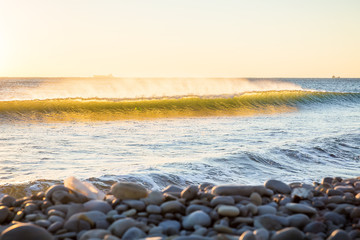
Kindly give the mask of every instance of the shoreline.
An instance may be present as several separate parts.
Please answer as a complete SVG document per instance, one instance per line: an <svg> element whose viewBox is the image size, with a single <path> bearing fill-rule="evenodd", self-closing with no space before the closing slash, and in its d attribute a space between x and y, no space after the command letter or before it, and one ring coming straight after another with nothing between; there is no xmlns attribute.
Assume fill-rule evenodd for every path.
<svg viewBox="0 0 360 240"><path fill-rule="evenodd" d="M171 185L161 191L149 191L137 183L117 182L104 192L89 183L80 181L71 176L61 184L51 186L44 192L36 192L29 196L17 199L9 195L0 196L0 240L17 239L75 239L84 240L92 238L109 240L126 239L205 239L237 239L248 240L269 239L273 240L290 239L325 239L329 240L344 239L360 239L360 177L345 179L338 177L327 177L311 185L299 182L287 184L277 180L268 180L262 185L214 185L210 183L204 183L183 188Z"/></svg>

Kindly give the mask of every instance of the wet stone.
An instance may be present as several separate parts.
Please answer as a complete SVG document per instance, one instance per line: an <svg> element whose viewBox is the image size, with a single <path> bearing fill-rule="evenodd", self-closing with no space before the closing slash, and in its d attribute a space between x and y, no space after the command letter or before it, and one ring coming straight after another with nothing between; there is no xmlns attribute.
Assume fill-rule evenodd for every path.
<svg viewBox="0 0 360 240"><path fill-rule="evenodd" d="M167 235L175 235L179 233L181 226L179 222L174 220L166 220L162 222L158 225L163 229L163 233Z"/></svg>
<svg viewBox="0 0 360 240"><path fill-rule="evenodd" d="M184 218L182 222L183 225L185 229L192 229L197 225L201 226L206 227L210 226L211 222L211 219L209 215L204 212L200 210L193 212L189 215Z"/></svg>
<svg viewBox="0 0 360 240"><path fill-rule="evenodd" d="M256 238L252 231L246 230L248 231L246 231L243 233L241 235L239 239L240 240L256 240Z"/></svg>
<svg viewBox="0 0 360 240"><path fill-rule="evenodd" d="M57 231L63 227L63 223L61 222L56 222L52 223L48 228L48 231L50 232L54 232L53 233Z"/></svg>
<svg viewBox="0 0 360 240"><path fill-rule="evenodd" d="M294 227L288 227L276 232L271 238L271 240L303 240L305 237L304 233L302 232L298 229Z"/></svg>
<svg viewBox="0 0 360 240"><path fill-rule="evenodd" d="M122 202L128 205L132 208L138 210L136 211L141 211L145 210L146 206L145 208L145 203L143 201L139 200L125 200Z"/></svg>
<svg viewBox="0 0 360 240"><path fill-rule="evenodd" d="M261 194L256 193L258 192L253 192L252 194L251 192L250 198L249 196L251 203L252 201L255 205L260 206L262 203L262 199L260 195Z"/></svg>
<svg viewBox="0 0 360 240"><path fill-rule="evenodd" d="M179 202L175 200L171 201L165 202L162 204L161 203L161 208L163 213L172 213L181 212L185 211L185 206Z"/></svg>
<svg viewBox="0 0 360 240"><path fill-rule="evenodd" d="M286 184L278 180L269 180L264 183L264 185L265 187L270 189L274 191L275 192L285 194L290 194L291 192L291 188Z"/></svg>
<svg viewBox="0 0 360 240"><path fill-rule="evenodd" d="M96 229L92 230L89 230L82 234L79 240L84 240L97 239L103 239L106 235L110 234L110 232L106 230L100 229Z"/></svg>
<svg viewBox="0 0 360 240"><path fill-rule="evenodd" d="M122 182L118 183L115 183L111 188L111 192L116 198L121 199L139 199L147 197L148 193L146 189L142 186L134 183Z"/></svg>
<svg viewBox="0 0 360 240"><path fill-rule="evenodd" d="M304 229L304 232L318 233L325 232L326 230L326 225L324 223L320 222L312 222L308 224L307 224Z"/></svg>
<svg viewBox="0 0 360 240"><path fill-rule="evenodd" d="M194 185L191 185L184 189L181 193L181 198L183 198L187 200L191 200L195 198L197 195L198 191L198 187Z"/></svg>
<svg viewBox="0 0 360 240"><path fill-rule="evenodd" d="M0 224L2 224L7 218L10 213L9 208L6 206L0 206Z"/></svg>
<svg viewBox="0 0 360 240"><path fill-rule="evenodd" d="M350 235L349 237L348 233L343 230L338 229L334 231L333 231L329 237L328 236L327 240L351 240Z"/></svg>
<svg viewBox="0 0 360 240"><path fill-rule="evenodd" d="M156 205L149 205L146 207L146 211L151 214L160 214L161 212L161 207L160 207Z"/></svg>
<svg viewBox="0 0 360 240"><path fill-rule="evenodd" d="M308 206L304 204L290 203L286 204L285 207L289 210L293 212L299 213L312 214L316 214L316 209L315 209L312 207Z"/></svg>
<svg viewBox="0 0 360 240"><path fill-rule="evenodd" d="M222 216L233 217L235 217L239 215L240 213L239 209L237 207L233 206L221 205L217 210L218 214Z"/></svg>
<svg viewBox="0 0 360 240"><path fill-rule="evenodd" d="M214 197L211 201L210 204L212 207L216 206L220 204L227 205L234 205L235 203L234 198L230 196L218 196Z"/></svg>
<svg viewBox="0 0 360 240"><path fill-rule="evenodd" d="M108 212L111 210L112 210L112 208L109 203L105 202L107 201L97 200L91 200L83 204L85 210L88 211L93 211L95 210L100 211L106 214Z"/></svg>
<svg viewBox="0 0 360 240"><path fill-rule="evenodd" d="M108 229L112 234L120 238L121 238L124 233L130 228L136 225L136 221L130 218L124 218L126 219L121 219L116 221L112 223Z"/></svg>
<svg viewBox="0 0 360 240"><path fill-rule="evenodd" d="M276 214L276 208L269 205L261 205L263 206L258 206L257 209L258 211L258 215L271 214Z"/></svg>
<svg viewBox="0 0 360 240"><path fill-rule="evenodd" d="M0 239L3 240L13 240L17 239L36 240L53 240L53 237L49 232L42 228L33 224L25 223L17 223L8 228L1 233L1 235Z"/></svg>
<svg viewBox="0 0 360 240"><path fill-rule="evenodd" d="M140 229L136 227L132 227L128 229L124 234L122 238L122 240L127 240L140 239L146 237L146 234Z"/></svg>

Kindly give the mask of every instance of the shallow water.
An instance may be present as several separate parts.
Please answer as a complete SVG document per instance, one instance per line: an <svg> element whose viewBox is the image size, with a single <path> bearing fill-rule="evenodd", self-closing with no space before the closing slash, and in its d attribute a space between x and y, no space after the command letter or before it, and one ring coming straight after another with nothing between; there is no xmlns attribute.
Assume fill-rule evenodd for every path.
<svg viewBox="0 0 360 240"><path fill-rule="evenodd" d="M149 120L73 121L26 121L25 118L15 121L9 121L3 117L0 123L0 185L25 183L25 189L34 189L41 183L62 180L71 175L105 186L117 180L135 181L140 182L150 188L159 189L169 184L184 185L203 182L224 183L262 184L266 179L275 178L286 182L299 181L311 182L326 176L336 176L349 177L358 176L360 172L360 94L360 79L282 79L276 81L277 87L282 82L297 89L347 93L353 94L342 96L326 93L326 99L310 101L303 100L293 103L283 103L289 110L267 113L259 112L250 116L226 116L222 115L212 116L164 118L153 118ZM40 87L39 80L20 79L2 80L1 91L3 101L10 96L21 97L19 93ZM57 80L43 80L47 86ZM266 78L267 83L274 81ZM45 178L48 181L37 181ZM256 80L246 80L251 83Z"/></svg>

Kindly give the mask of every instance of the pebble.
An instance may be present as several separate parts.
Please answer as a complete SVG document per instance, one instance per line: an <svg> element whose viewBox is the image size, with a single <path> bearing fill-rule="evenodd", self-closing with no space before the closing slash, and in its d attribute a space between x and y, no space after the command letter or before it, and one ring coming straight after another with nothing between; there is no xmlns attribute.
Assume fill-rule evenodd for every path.
<svg viewBox="0 0 360 240"><path fill-rule="evenodd" d="M61 222L56 222L52 223L48 228L48 231L51 232L55 232L62 228L63 227L63 223Z"/></svg>
<svg viewBox="0 0 360 240"><path fill-rule="evenodd" d="M138 184L134 183L124 182L120 182L112 185L111 190L110 189L111 194L115 196L116 198L124 200L125 199L133 199L135 200L147 197L148 193L146 189L142 186Z"/></svg>
<svg viewBox="0 0 360 240"><path fill-rule="evenodd" d="M158 225L163 229L163 233L167 235L177 235L179 233L181 226L179 222L174 220L166 220L162 222Z"/></svg>
<svg viewBox="0 0 360 240"><path fill-rule="evenodd" d="M294 227L290 227L277 231L271 238L271 240L302 240L305 238L305 234L298 229Z"/></svg>
<svg viewBox="0 0 360 240"><path fill-rule="evenodd" d="M260 185L256 186L238 185L220 185L213 187L211 192L215 195L222 195L231 196L231 195L250 196L253 192L257 192L261 195L267 195L269 196L273 194L273 192L265 187Z"/></svg>
<svg viewBox="0 0 360 240"><path fill-rule="evenodd" d="M87 211L91 211L95 210L100 211L106 214L108 212L111 210L112 210L112 208L109 203L105 202L107 201L97 200L91 200L83 204L85 210Z"/></svg>
<svg viewBox="0 0 360 240"><path fill-rule="evenodd" d="M308 206L304 204L293 203L289 203L284 206L287 208L287 209L292 211L293 212L299 213L312 214L316 214L316 209L312 207Z"/></svg>
<svg viewBox="0 0 360 240"><path fill-rule="evenodd" d="M333 224L338 225L345 225L346 223L346 218L342 215L335 212L328 212L324 214L325 221L326 220L331 221Z"/></svg>
<svg viewBox="0 0 360 240"><path fill-rule="evenodd" d="M187 200L191 200L195 198L197 196L198 190L198 186L192 185L184 189L181 193L181 198L183 198Z"/></svg>
<svg viewBox="0 0 360 240"><path fill-rule="evenodd" d="M270 235L269 231L264 228L258 228L260 229L256 229L254 232L254 233L256 240L268 240Z"/></svg>
<svg viewBox="0 0 360 240"><path fill-rule="evenodd" d="M129 240L140 239L146 237L145 231L144 233L141 229L140 229L136 227L132 227L128 229L123 235L121 239L124 240Z"/></svg>
<svg viewBox="0 0 360 240"><path fill-rule="evenodd" d="M304 232L318 233L325 232L326 230L326 225L324 223L320 222L312 222L308 224L307 224L304 229Z"/></svg>
<svg viewBox="0 0 360 240"><path fill-rule="evenodd" d="M162 204L164 200L164 198L163 193L162 193L158 191L151 191L146 198L143 199L144 202L149 205L149 204L158 205Z"/></svg>
<svg viewBox="0 0 360 240"><path fill-rule="evenodd" d="M343 230L338 229L334 231L333 231L329 237L328 236L327 240L351 240L350 235L349 237L348 233Z"/></svg>
<svg viewBox="0 0 360 240"><path fill-rule="evenodd" d="M276 180L270 179L272 180L267 180L264 184L265 187L270 189L274 191L275 192L283 194L290 194L291 192L291 188L286 184L278 180Z"/></svg>
<svg viewBox="0 0 360 240"><path fill-rule="evenodd" d="M292 227L296 227L301 229L305 226L310 223L310 219L307 215L299 213L300 214L296 214L288 216L287 219L289 222L289 226Z"/></svg>
<svg viewBox="0 0 360 240"><path fill-rule="evenodd" d="M136 221L134 219L130 218L124 218L126 219L121 219L116 221L112 223L108 229L112 234L120 238L121 238L124 233L130 228L136 225Z"/></svg>
<svg viewBox="0 0 360 240"><path fill-rule="evenodd" d="M181 203L178 201L174 200L172 201L164 202L161 206L162 213L174 213L178 212L180 213L185 211L185 206Z"/></svg>
<svg viewBox="0 0 360 240"><path fill-rule="evenodd" d="M257 228L264 228L271 231L274 230L276 231L282 229L283 226L288 225L288 220L284 217L279 216L272 214L266 214L254 218L254 226Z"/></svg>
<svg viewBox="0 0 360 240"><path fill-rule="evenodd" d="M277 211L275 207L268 205L261 205L263 206L259 206L257 207L258 213L258 215L271 214L276 214L276 210Z"/></svg>
<svg viewBox="0 0 360 240"><path fill-rule="evenodd" d="M79 240L87 240L99 238L97 239L103 239L106 235L110 234L110 232L106 230L100 229L96 229L92 230L89 230L82 234Z"/></svg>
<svg viewBox="0 0 360 240"><path fill-rule="evenodd" d="M239 239L240 240L256 240L256 238L252 231L246 230L248 231L246 231L243 233L241 235Z"/></svg>
<svg viewBox="0 0 360 240"><path fill-rule="evenodd" d="M162 208L156 205L149 205L146 207L146 211L151 214L153 213L154 214L160 214L162 210L160 209Z"/></svg>
<svg viewBox="0 0 360 240"><path fill-rule="evenodd" d="M144 202L140 200L125 200L122 202L128 205L132 208L138 210L136 211L141 211L145 210L146 207Z"/></svg>
<svg viewBox="0 0 360 240"><path fill-rule="evenodd" d="M239 215L240 214L240 210L236 207L235 206L221 205L217 210L218 214L222 216L231 217L235 217Z"/></svg>
<svg viewBox="0 0 360 240"><path fill-rule="evenodd" d="M210 204L213 208L214 207L220 204L227 205L234 205L235 203L235 201L233 197L229 196L216 196L211 200Z"/></svg>
<svg viewBox="0 0 360 240"><path fill-rule="evenodd" d="M250 198L249 196L251 202L253 202L256 206L260 206L262 203L262 199L259 193L255 192L253 192L252 194L251 192Z"/></svg>
<svg viewBox="0 0 360 240"><path fill-rule="evenodd" d="M22 239L31 240L52 240L54 239L52 235L49 232L42 228L33 224L27 223L18 223L9 227L2 232L1 235L0 239L3 240L18 240Z"/></svg>
<svg viewBox="0 0 360 240"><path fill-rule="evenodd" d="M204 212L200 210L193 212L189 215L184 218L182 222L182 226L183 225L185 229L194 229L195 225L206 227L210 226L211 222L211 219L209 215Z"/></svg>
<svg viewBox="0 0 360 240"><path fill-rule="evenodd" d="M7 218L10 213L9 208L6 206L0 206L0 224L2 224Z"/></svg>

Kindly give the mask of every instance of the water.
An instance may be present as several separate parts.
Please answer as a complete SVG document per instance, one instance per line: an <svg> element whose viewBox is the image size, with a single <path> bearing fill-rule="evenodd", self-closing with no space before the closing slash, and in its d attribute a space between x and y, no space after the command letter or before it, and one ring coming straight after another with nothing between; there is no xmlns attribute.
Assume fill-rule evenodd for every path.
<svg viewBox="0 0 360 240"><path fill-rule="evenodd" d="M272 178L288 182L299 181L310 182L326 176L354 177L360 174L360 79L268 79L228 80L226 88L219 87L224 79L210 80L206 92L199 92L199 83L194 88L188 78L183 85L178 78L175 85L182 90L181 94L172 94L175 98L162 100L162 96L170 96L165 90L172 85L156 80L137 80L131 85L129 79L126 86L118 79L95 81L91 79L66 79L66 85L62 79L0 79L0 181L3 191L16 188L27 191L60 181L71 175L106 188L115 181L122 180L139 182L152 189L160 189L169 184L185 185L204 182L221 183L261 184L266 180ZM48 99L59 98L62 93L65 98L86 98L86 102L95 100L97 108L91 105L81 108L73 104L70 110L51 105ZM149 111L149 100L136 100L135 104L144 104L141 112L137 109L136 116L130 114L133 110L119 108L123 98L142 98L151 96L158 98ZM126 96L116 94L116 89L136 88L141 81L155 81L151 88L142 87L143 95L136 95L136 90ZM178 103L185 100L178 95L202 95L181 108ZM109 82L118 81L109 88L101 88L97 93L95 84L103 84ZM76 85L76 81L90 84L84 91L80 91ZM5 111L6 104L22 103L14 100L25 100L20 108L12 106ZM74 117L74 112L78 115L88 115L92 117L81 119ZM36 101L40 101L39 107L28 110ZM167 118L158 112L170 113L177 113ZM58 118L71 112L72 118ZM241 96L242 92L251 92L252 87L254 92ZM39 115L51 116L45 119ZM113 118L99 118L105 115ZM225 104L223 99L231 99ZM111 104L112 108L101 104ZM124 114L132 117L124 119ZM230 92L230 87L236 87ZM271 92L258 92L276 90Z"/></svg>

